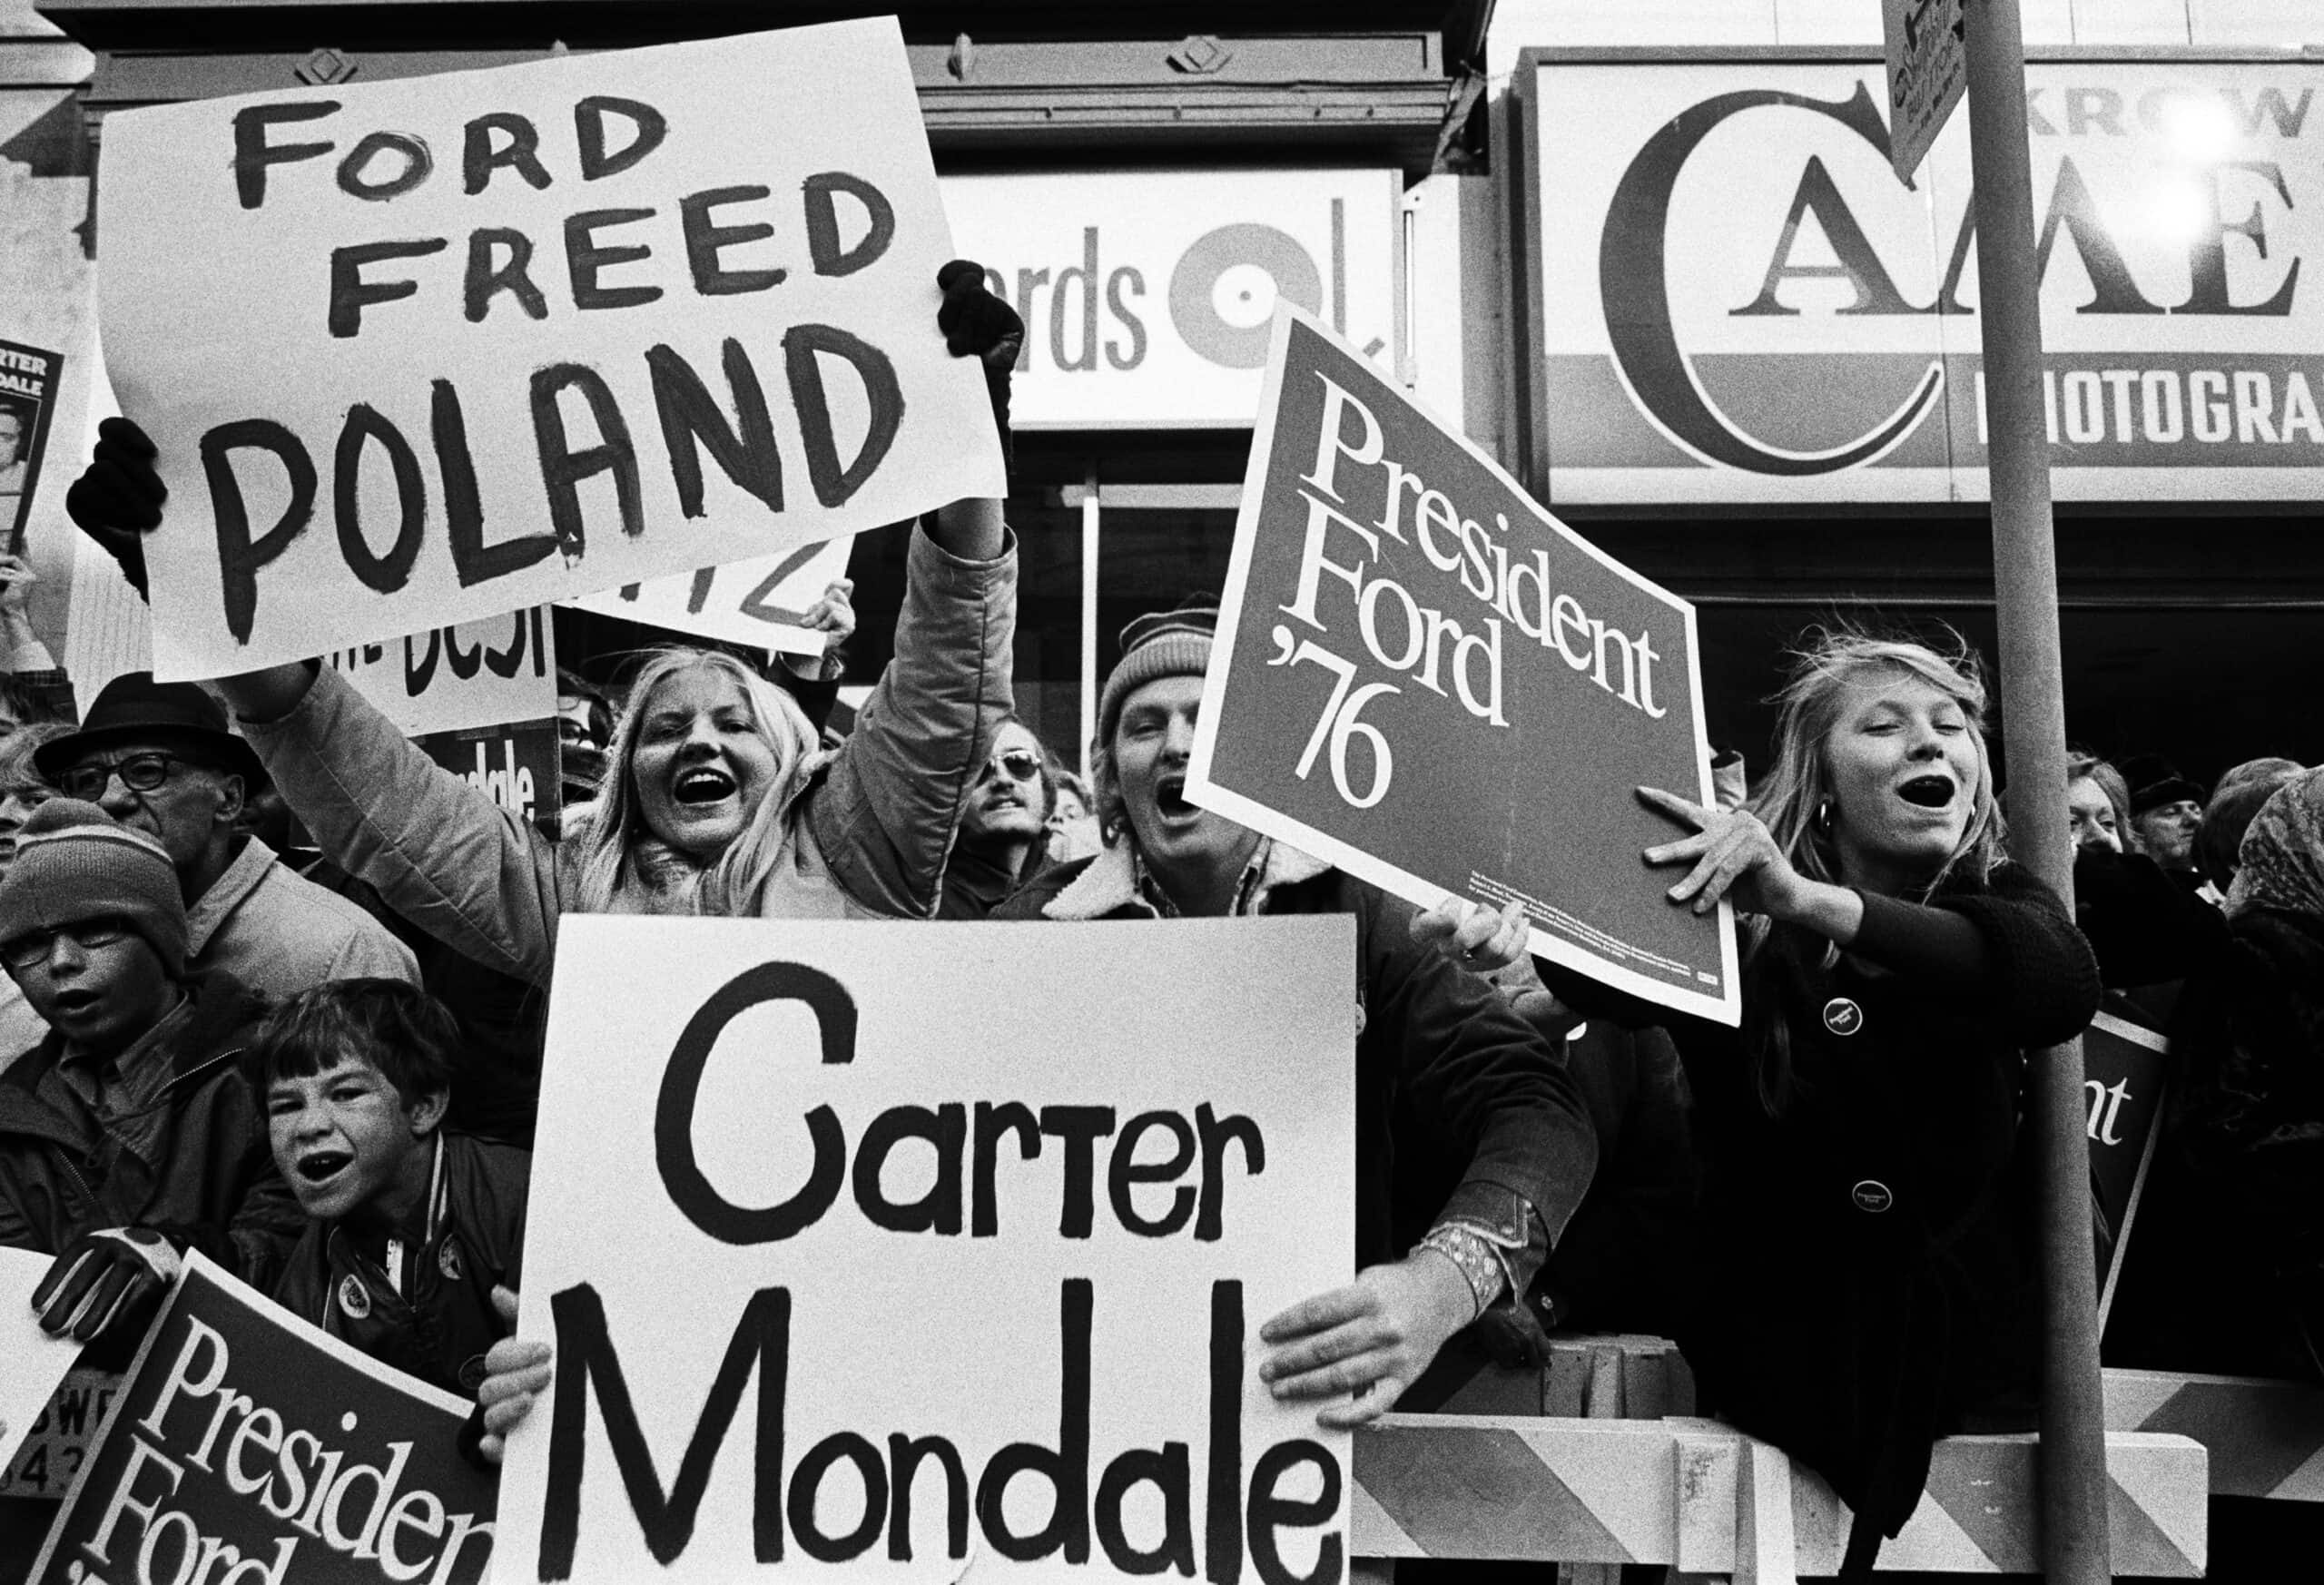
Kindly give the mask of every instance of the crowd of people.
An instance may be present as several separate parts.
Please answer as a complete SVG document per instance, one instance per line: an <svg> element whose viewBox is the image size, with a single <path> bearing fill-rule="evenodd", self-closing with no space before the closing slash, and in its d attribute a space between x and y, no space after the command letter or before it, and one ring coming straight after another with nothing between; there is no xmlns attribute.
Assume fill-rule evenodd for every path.
<svg viewBox="0 0 2324 1585"><path fill-rule="evenodd" d="M828 730L835 670L763 668L716 648L657 652L615 693L567 676L559 699L566 808L530 822L435 765L333 670L307 662L195 684L115 678L75 718L69 684L22 621L25 568L0 564L0 617L16 709L0 763L0 1243L55 1256L34 1300L44 1324L122 1360L188 1251L197 1249L364 1353L476 1402L471 1448L489 1462L551 1377L546 1345L514 1339L540 1031L560 920L569 911L847 920L1079 920L1330 912L1355 920L1356 1278L1267 1321L1259 1376L1334 1425L1368 1420L1466 1357L1541 1363L1545 1327L1665 1332L1681 1341L1706 1406L1824 1472L1859 1515L1852 1570L1911 1514L1936 1436L2024 1413L2034 1383L2030 1163L2018 1143L2026 1054L2073 1037L2108 1002L2170 1034L2175 1097L2133 1270L2155 1270L2198 1244L2208 1270L2243 1257L2235 1346L2282 1373L2324 1374L2324 772L2257 760L2203 789L2157 760L2077 760L2059 810L2079 844L2073 909L2007 854L1977 657L1962 646L1839 631L1806 641L1784 689L1773 754L1752 787L1726 756L1713 802L1640 788L1670 832L1639 856L1668 874L1671 907L1739 910L1744 977L1739 1029L1671 1013L1527 956L1522 913L1449 902L1428 911L1187 800L1186 778L1217 612L1199 598L1132 622L1101 694L1087 785L1010 713L1016 554L999 501L960 501L913 527L891 660L843 736ZM163 499L150 440L114 418L69 506L137 586ZM954 354L982 359L1005 435L1007 370L1023 328L973 270L947 270L939 327ZM2130 1304L2143 1362L2221 1369L2192 1304ZM2265 1251L2202 1236L2210 1215L2270 1229ZM853 624L842 584L815 615L837 639ZM315 851L296 856L265 836L288 812Z"/></svg>

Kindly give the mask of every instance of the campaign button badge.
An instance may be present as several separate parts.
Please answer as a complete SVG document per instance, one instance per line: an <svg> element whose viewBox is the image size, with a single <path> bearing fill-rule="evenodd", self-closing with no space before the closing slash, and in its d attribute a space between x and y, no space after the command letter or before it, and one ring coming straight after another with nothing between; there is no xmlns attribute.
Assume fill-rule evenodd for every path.
<svg viewBox="0 0 2324 1585"><path fill-rule="evenodd" d="M1856 1208L1870 1214L1879 1214L1890 1208L1894 1202L1893 1193L1886 1185L1871 1178L1858 1181L1851 1189L1851 1198Z"/></svg>
<svg viewBox="0 0 2324 1585"><path fill-rule="evenodd" d="M1858 1004L1846 997L1835 997L1827 1002L1822 1011L1823 1023L1831 1033L1843 1037L1852 1036L1863 1027L1864 1012Z"/></svg>
<svg viewBox="0 0 2324 1585"><path fill-rule="evenodd" d="M356 1276L350 1275L343 1278L338 1292L338 1301L340 1308L350 1319L362 1320L370 1314L372 1306L371 1298L367 1289Z"/></svg>
<svg viewBox="0 0 2324 1585"><path fill-rule="evenodd" d="M438 1265L444 1277L456 1283L461 1280L463 1273L462 1262L457 1241L448 1238L439 1247Z"/></svg>

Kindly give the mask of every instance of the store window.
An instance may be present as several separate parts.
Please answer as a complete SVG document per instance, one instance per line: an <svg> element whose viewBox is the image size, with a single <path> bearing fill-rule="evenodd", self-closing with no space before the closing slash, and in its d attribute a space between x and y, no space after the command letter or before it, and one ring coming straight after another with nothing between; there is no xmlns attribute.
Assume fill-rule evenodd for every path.
<svg viewBox="0 0 2324 1585"><path fill-rule="evenodd" d="M1118 632L1136 615L1176 604L1189 593L1217 596L1224 588L1249 443L1247 430L1193 432L1139 431L1111 435L1019 434L1008 517L1019 546L1019 603L1012 675L1018 713L1062 763L1084 769L1100 684L1118 658ZM901 602L904 537L888 529L861 537L850 571L858 585L859 635L851 651L850 683L867 691L891 655L893 626Z"/></svg>

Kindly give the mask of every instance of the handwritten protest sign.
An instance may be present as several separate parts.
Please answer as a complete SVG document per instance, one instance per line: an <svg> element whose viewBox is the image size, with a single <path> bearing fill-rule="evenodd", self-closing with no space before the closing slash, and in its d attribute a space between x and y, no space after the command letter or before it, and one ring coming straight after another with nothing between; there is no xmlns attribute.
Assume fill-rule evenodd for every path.
<svg viewBox="0 0 2324 1585"><path fill-rule="evenodd" d="M55 1388L80 1354L79 1344L51 1335L40 1327L30 1304L31 1296L52 1264L53 1256L34 1250L0 1249L0 1473L12 1468L19 1449Z"/></svg>
<svg viewBox="0 0 2324 1585"><path fill-rule="evenodd" d="M949 235L897 23L882 18L485 70L210 100L121 113L109 121L100 222L108 238L103 346L122 409L155 438L171 504L150 546L158 676L214 675L789 548L906 519L952 499L1005 493L988 401L972 360L949 358L934 320Z"/></svg>
<svg viewBox="0 0 2324 1585"><path fill-rule="evenodd" d="M1538 507L1485 455L1417 406L1311 317L1279 305L1266 394L1259 417L1185 795L1426 907L1452 892L1500 908L1513 897L1527 908L1532 951L1658 1003L1734 1024L1739 1018L1731 913L1697 917L1663 896L1675 876L1646 868L1640 851L1681 833L1633 796L1649 784L1708 805L1711 797L1692 607L1610 558Z"/></svg>
<svg viewBox="0 0 2324 1585"><path fill-rule="evenodd" d="M2100 1326L2103 1326L2122 1272L2121 1255L2130 1236L2160 1132L2168 1045L2162 1036L2126 1019L2102 1011L2083 1036L2091 1181L2100 1286Z"/></svg>
<svg viewBox="0 0 2324 1585"><path fill-rule="evenodd" d="M1285 1305L1348 1281L1354 1245L1353 922L1336 918L1018 926L679 920L571 914L560 932L528 1223L521 1334L555 1342L556 1383L508 1445L498 1539L500 1580L730 1580L789 1572L881 1579L1084 1579L1169 1573L1225 1585L1336 1585L1345 1573L1346 1438L1273 1401L1254 1371L1259 1326Z"/></svg>
<svg viewBox="0 0 2324 1585"><path fill-rule="evenodd" d="M428 631L398 640L330 651L324 658L409 736L543 718L556 714L556 684L553 638L545 612L537 606L489 620Z"/></svg>
<svg viewBox="0 0 2324 1585"><path fill-rule="evenodd" d="M493 1482L456 1452L468 1405L377 1363L261 1298L197 1253L143 1345L30 1579L34 1585L205 1579L212 1585L286 1585L340 1580L371 1585L477 1585L492 1555Z"/></svg>
<svg viewBox="0 0 2324 1585"><path fill-rule="evenodd" d="M582 609L690 634L795 654L816 655L826 649L827 635L800 625L805 613L822 595L829 584L845 576L852 542L843 539L799 548L782 556L753 559L639 585L570 602Z"/></svg>

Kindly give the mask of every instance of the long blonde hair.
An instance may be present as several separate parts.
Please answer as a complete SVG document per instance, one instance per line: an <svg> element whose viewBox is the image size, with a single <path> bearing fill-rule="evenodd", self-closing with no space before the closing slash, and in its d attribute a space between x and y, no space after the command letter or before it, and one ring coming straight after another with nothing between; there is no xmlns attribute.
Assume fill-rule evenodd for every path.
<svg viewBox="0 0 2324 1585"><path fill-rule="evenodd" d="M705 669L719 673L740 686L758 733L776 754L779 773L743 829L714 861L697 866L692 886L693 911L721 916L756 916L788 839L787 808L815 767L818 738L803 712L786 691L761 677L737 658L721 652L675 647L655 651L638 674L614 729L607 751L608 775L586 824L567 839L578 843L576 909L583 911L610 911L623 890L639 878L636 861L639 844L658 840L645 824L635 783L633 758L645 717L659 684L688 670Z"/></svg>
<svg viewBox="0 0 2324 1585"><path fill-rule="evenodd" d="M1827 750L1849 687L1868 672L1902 672L1940 691L1962 710L1975 746L1977 770L1970 818L1955 848L1927 882L1923 895L1953 879L1979 889L2004 858L2004 822L1995 796L1991 754L1984 730L1987 693L1979 656L1957 633L1946 628L1947 650L1844 625L1812 631L1792 655L1787 683L1772 701L1779 706L1774 764L1749 806L1797 872L1813 880L1837 883L1840 876L1830 816L1835 791ZM1793 1090L1789 1019L1806 1011L1781 1005L1783 994L1810 963L1828 967L1838 956L1832 943L1802 929L1756 917L1746 921L1745 964L1757 993L1746 997L1746 1046L1755 1055L1759 1098L1770 1115L1781 1115Z"/></svg>

